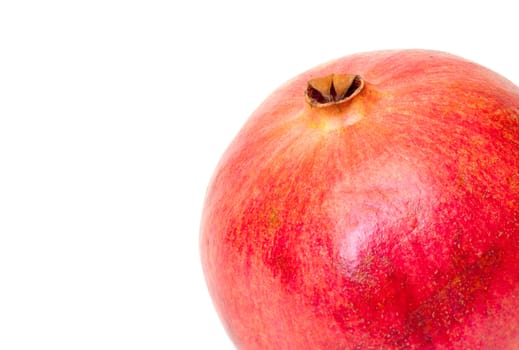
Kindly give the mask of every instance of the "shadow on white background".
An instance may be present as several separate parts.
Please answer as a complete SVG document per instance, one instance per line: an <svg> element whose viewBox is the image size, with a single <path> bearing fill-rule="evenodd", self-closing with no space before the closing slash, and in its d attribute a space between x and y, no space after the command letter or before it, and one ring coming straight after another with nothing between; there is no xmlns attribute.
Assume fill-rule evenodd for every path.
<svg viewBox="0 0 519 350"><path fill-rule="evenodd" d="M221 154L254 109L279 85L305 70L329 60L360 51L399 48L420 48L447 51L481 63L519 84L519 54L515 40L519 29L513 2L474 3L437 1L433 3L365 1L232 2L110 1L79 2L53 1L4 1L0 6L0 349L233 349L220 323L206 291L198 256L198 229L206 186Z"/></svg>

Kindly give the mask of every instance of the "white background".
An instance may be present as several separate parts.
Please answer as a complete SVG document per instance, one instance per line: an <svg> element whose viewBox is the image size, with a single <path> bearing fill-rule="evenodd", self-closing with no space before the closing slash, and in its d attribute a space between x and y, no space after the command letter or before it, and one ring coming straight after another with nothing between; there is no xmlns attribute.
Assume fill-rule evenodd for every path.
<svg viewBox="0 0 519 350"><path fill-rule="evenodd" d="M221 154L249 115L273 89L299 73L325 61L360 51L395 48L423 48L447 51L474 60L519 83L518 20L513 1L433 1L334 1L130 1L97 0L81 1L4 1L0 2L0 349L233 349L206 292L198 254L198 230L205 189Z"/></svg>

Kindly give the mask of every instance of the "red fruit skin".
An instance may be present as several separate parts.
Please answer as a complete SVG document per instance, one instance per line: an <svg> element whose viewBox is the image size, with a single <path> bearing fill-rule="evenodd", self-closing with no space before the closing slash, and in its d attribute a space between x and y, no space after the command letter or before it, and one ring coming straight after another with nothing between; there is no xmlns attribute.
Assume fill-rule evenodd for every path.
<svg viewBox="0 0 519 350"><path fill-rule="evenodd" d="M445 53L417 50L371 52L349 56L318 67L297 77L274 92L253 114L223 156L209 186L202 218L200 245L202 263L211 297L228 333L238 349L519 349L519 89L507 80L482 66ZM358 74L366 81L364 90L344 106L333 109L310 108L303 96L308 79L334 73Z"/></svg>

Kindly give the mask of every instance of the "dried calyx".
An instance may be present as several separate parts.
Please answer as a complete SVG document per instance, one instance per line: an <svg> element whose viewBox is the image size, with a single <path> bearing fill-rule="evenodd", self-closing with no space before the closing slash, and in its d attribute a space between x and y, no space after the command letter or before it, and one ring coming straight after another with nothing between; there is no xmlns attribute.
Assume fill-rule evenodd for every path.
<svg viewBox="0 0 519 350"><path fill-rule="evenodd" d="M309 80L305 94L306 100L312 107L322 107L342 103L351 99L359 93L360 93L364 86L364 81L359 75L335 74L330 75Z"/></svg>

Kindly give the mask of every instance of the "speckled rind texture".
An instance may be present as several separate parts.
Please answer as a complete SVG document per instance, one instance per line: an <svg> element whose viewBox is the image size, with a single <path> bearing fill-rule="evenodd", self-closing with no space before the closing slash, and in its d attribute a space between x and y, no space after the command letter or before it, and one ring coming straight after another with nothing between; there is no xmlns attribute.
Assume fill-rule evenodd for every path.
<svg viewBox="0 0 519 350"><path fill-rule="evenodd" d="M208 288L224 325L239 350L293 349L519 349L519 89L508 80L475 63L441 52L418 50L367 52L332 61L299 75L278 89L255 111L224 154L209 185L201 224L200 251ZM365 89L348 104L327 111L309 107L303 98L308 79L333 74L359 74L365 81Z"/></svg>

